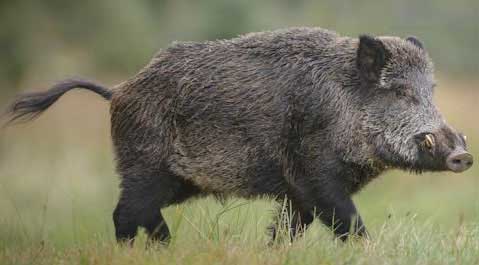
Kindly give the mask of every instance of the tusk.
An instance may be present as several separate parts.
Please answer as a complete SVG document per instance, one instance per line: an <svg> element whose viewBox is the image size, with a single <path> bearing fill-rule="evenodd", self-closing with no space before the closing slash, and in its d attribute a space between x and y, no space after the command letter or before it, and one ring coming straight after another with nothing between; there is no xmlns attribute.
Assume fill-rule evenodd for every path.
<svg viewBox="0 0 479 265"><path fill-rule="evenodd" d="M430 149L431 148L434 146L434 139L430 134L426 134L428 135L425 135L426 141L425 139L425 143L426 147Z"/></svg>
<svg viewBox="0 0 479 265"><path fill-rule="evenodd" d="M466 135L462 135L463 138L466 143L467 141L467 136Z"/></svg>

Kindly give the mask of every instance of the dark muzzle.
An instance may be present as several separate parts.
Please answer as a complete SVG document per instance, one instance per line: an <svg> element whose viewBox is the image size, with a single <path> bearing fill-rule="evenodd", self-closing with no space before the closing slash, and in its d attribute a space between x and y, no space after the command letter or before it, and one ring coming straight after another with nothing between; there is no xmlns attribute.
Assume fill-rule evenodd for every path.
<svg viewBox="0 0 479 265"><path fill-rule="evenodd" d="M473 156L466 151L466 136L456 132L450 127L445 126L434 133L423 133L416 135L416 142L420 145L421 149L426 151L434 162L428 165L432 168L440 168L443 170L449 170L458 173L462 172L470 168L473 164ZM427 168L428 163L426 163L424 168Z"/></svg>

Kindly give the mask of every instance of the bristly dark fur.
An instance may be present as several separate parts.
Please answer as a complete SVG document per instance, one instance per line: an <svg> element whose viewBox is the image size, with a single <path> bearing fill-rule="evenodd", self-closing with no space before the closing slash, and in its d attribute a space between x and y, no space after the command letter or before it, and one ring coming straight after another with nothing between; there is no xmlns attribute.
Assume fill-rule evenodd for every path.
<svg viewBox="0 0 479 265"><path fill-rule="evenodd" d="M287 197L289 210L292 214L291 237L318 218L343 240L350 234L369 236L351 196L388 168L398 168L419 172L430 170L444 170L445 158L456 147L465 148L465 142L444 120L432 101L434 77L431 60L419 40L363 35L359 38L348 38L320 28L294 28L276 31L253 33L229 40L177 43L157 54L146 67L133 77L117 86L112 91L88 82L71 81L63 83L44 93L29 94L20 98L12 106L13 119L35 117L51 105L65 92L75 87L90 89L111 100L111 132L117 160L117 170L121 177L121 194L113 216L117 240L122 242L133 240L139 227L145 227L151 240L166 241L171 234L159 209L204 195L252 197L271 196L281 202ZM424 135L434 135L436 146L432 149L423 149Z"/></svg>
<svg viewBox="0 0 479 265"><path fill-rule="evenodd" d="M19 122L17 121L23 122L31 120L37 117L60 98L63 94L72 89L79 88L90 90L100 95L107 100L111 100L112 92L108 89L90 81L79 79L68 79L56 84L50 89L46 91L40 92L26 93L18 96L7 110L6 115L10 117L8 123Z"/></svg>

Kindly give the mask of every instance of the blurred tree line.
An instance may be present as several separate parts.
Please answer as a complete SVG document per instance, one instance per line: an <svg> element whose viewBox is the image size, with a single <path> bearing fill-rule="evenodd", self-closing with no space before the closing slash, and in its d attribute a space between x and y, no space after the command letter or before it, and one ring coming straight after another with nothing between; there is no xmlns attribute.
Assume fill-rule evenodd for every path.
<svg viewBox="0 0 479 265"><path fill-rule="evenodd" d="M442 73L474 76L479 73L479 0L425 0L421 1L341 0L316 1L312 0L265 0L261 1L241 0L84 0L80 1L60 0L0 0L0 96L8 96L26 84L42 83L73 75L88 76L99 79L120 81L134 74L159 50L175 40L201 40L233 37L242 33L280 28L290 26L318 26L338 31L340 34L354 36L365 33L406 36L415 34L423 41L436 62L436 68Z"/></svg>

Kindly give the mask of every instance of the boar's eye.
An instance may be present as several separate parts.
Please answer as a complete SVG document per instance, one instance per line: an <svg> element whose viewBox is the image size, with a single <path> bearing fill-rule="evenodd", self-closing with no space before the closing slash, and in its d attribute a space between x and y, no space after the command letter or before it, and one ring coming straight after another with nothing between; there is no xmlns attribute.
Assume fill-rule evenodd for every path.
<svg viewBox="0 0 479 265"><path fill-rule="evenodd" d="M414 97L413 89L410 85L404 84L393 84L391 88L395 93L398 97L405 97L410 98Z"/></svg>

